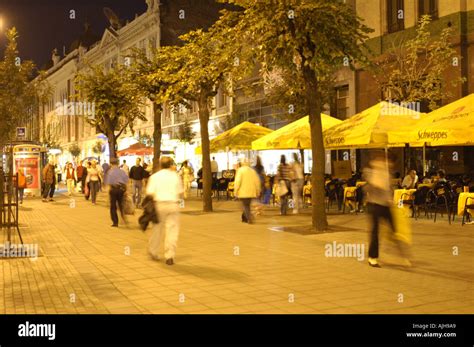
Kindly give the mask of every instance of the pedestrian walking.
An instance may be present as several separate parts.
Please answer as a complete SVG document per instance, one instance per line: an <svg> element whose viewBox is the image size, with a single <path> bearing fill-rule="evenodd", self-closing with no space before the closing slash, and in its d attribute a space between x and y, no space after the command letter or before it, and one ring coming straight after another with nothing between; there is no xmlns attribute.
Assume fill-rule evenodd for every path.
<svg viewBox="0 0 474 347"><path fill-rule="evenodd" d="M126 160L123 160L123 164L119 167L127 174L128 177L129 175L129 168L126 162Z"/></svg>
<svg viewBox="0 0 474 347"><path fill-rule="evenodd" d="M83 166L81 161L79 161L77 162L76 171L77 180L79 187L80 185L79 189L80 193L84 193L84 184L83 182L85 179L84 175L87 175L86 170L87 169Z"/></svg>
<svg viewBox="0 0 474 347"><path fill-rule="evenodd" d="M125 221L123 210L123 203L124 197L129 179L125 172L118 167L119 162L117 158L112 158L110 161L111 166L105 175L104 182L109 188L110 210L110 214L112 221L112 227L118 227L118 223L119 221L118 217L117 208L118 208L124 221Z"/></svg>
<svg viewBox="0 0 474 347"><path fill-rule="evenodd" d="M293 210L293 214L297 214L302 207L303 206L302 201L302 192L304 184L304 173L303 167L300 162L297 154L293 152L293 162L291 165L291 190L293 198L294 206Z"/></svg>
<svg viewBox="0 0 474 347"><path fill-rule="evenodd" d="M371 223L370 240L368 256L368 262L371 267L381 267L378 261L379 255L379 226L382 219L387 221L392 233L396 232L394 220L390 207L393 205L393 193L391 189L389 169L388 161L382 153L375 153L369 164L368 168L364 170L365 179L367 183L364 187L366 191L367 206L370 217ZM411 265L408 259L405 258L405 263L408 267ZM402 252L399 242L398 245L401 252Z"/></svg>
<svg viewBox="0 0 474 347"><path fill-rule="evenodd" d="M88 160L87 165L84 170L83 177L83 183L82 183L85 196L86 200L88 200L90 196L90 190L89 183L87 180L88 174L88 170L90 170L92 164Z"/></svg>
<svg viewBox="0 0 474 347"><path fill-rule="evenodd" d="M50 194L51 188L55 182L55 169L52 160L50 160L47 165L43 168L43 170L42 174L44 187L42 199L43 202L47 202L48 195ZM52 200L52 197L50 197L50 200Z"/></svg>
<svg viewBox="0 0 474 347"><path fill-rule="evenodd" d="M193 168L192 168L187 160L185 160L182 164L179 174L181 177L183 183L184 191L184 199L188 198L190 191L192 182L194 181L194 173Z"/></svg>
<svg viewBox="0 0 474 347"><path fill-rule="evenodd" d="M90 168L88 170L88 175L86 181L88 183L90 191L91 200L93 205L96 205L97 192L98 194L100 187L100 182L102 179L101 175L102 177L101 171L96 161L93 161Z"/></svg>
<svg viewBox="0 0 474 347"><path fill-rule="evenodd" d="M27 186L26 176L25 175L23 169L20 168L18 171L18 178L17 187L19 194L19 203L22 204L23 204L24 195L24 191Z"/></svg>
<svg viewBox="0 0 474 347"><path fill-rule="evenodd" d="M280 164L277 170L276 180L275 181L278 186L277 192L280 198L280 204L281 202L280 211L280 215L286 215L288 207L288 197L290 193L291 169L290 165L287 164L285 155L281 155Z"/></svg>
<svg viewBox="0 0 474 347"><path fill-rule="evenodd" d="M253 217L251 213L251 204L252 200L260 196L261 189L262 185L261 181L257 173L254 169L250 168L247 160L243 159L241 163L241 167L237 170L236 177L234 185L234 193L237 198L242 202L243 211L242 216L242 222L250 224L254 223Z"/></svg>
<svg viewBox="0 0 474 347"><path fill-rule="evenodd" d="M104 175L105 178L105 174L106 175L108 171L111 167L105 160L104 163L102 165L102 171Z"/></svg>
<svg viewBox="0 0 474 347"><path fill-rule="evenodd" d="M176 171L172 169L173 165L173 160L169 157L160 157L160 170L152 175L149 179L147 189L147 195L151 195L155 203L155 208L158 214L159 224L155 224L153 228L153 233L149 242L149 253L153 259L158 260L158 252L162 234L164 234L164 254L167 265L173 265L175 256L179 232L179 221L178 202L181 198L183 191L182 183Z"/></svg>
<svg viewBox="0 0 474 347"><path fill-rule="evenodd" d="M136 158L136 164L131 168L129 173L129 177L132 181L132 195L133 193L132 199L135 206L139 207L141 202L143 185L143 181L146 175L145 169L141 165L141 158Z"/></svg>
<svg viewBox="0 0 474 347"><path fill-rule="evenodd" d="M68 194L70 196L72 196L77 178L76 170L73 168L72 163L68 162L66 166L65 174L66 176L66 182Z"/></svg>
<svg viewBox="0 0 474 347"><path fill-rule="evenodd" d="M257 155L256 164L254 167L254 171L255 170L260 180L261 185L260 192L259 196L257 198L257 202L255 207L256 213L256 215L260 215L262 213L264 201L265 183L265 176L266 178L264 167L261 162L261 158Z"/></svg>

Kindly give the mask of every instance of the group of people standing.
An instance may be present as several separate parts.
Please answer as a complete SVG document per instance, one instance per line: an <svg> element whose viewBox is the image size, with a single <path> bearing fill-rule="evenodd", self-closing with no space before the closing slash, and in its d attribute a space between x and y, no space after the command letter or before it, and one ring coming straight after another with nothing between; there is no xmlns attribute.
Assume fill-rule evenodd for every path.
<svg viewBox="0 0 474 347"><path fill-rule="evenodd" d="M245 159L241 162L236 174L234 186L234 194L242 203L243 209L242 222L253 224L254 218L251 209L252 200L258 200L256 211L256 215L261 214L262 204L268 204L272 193L272 186L271 181L266 174L260 158L257 157L256 165L252 168L249 166L249 162ZM293 195L294 203L293 213L297 214L302 207L302 191L304 183L304 178L303 167L299 160L298 156L295 152L292 164L287 164L286 157L282 154L275 178L273 182L277 185L276 193L280 198L280 215L286 215L288 210L288 198Z"/></svg>

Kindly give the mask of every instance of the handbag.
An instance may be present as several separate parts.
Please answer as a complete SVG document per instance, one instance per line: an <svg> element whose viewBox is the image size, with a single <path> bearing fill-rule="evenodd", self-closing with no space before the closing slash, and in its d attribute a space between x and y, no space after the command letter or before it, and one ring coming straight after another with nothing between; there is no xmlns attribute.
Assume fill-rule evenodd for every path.
<svg viewBox="0 0 474 347"><path fill-rule="evenodd" d="M285 180L280 180L276 188L276 195L281 197L282 196L286 195L288 192L288 188Z"/></svg>
<svg viewBox="0 0 474 347"><path fill-rule="evenodd" d="M126 215L134 215L135 209L135 207L131 198L129 194L125 193L124 195L123 202L123 213Z"/></svg>

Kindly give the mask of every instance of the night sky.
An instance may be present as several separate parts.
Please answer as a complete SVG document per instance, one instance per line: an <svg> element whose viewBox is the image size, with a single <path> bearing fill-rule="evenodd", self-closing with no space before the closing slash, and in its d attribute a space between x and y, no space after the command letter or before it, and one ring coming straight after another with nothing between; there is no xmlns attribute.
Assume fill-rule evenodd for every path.
<svg viewBox="0 0 474 347"><path fill-rule="evenodd" d="M40 69L51 60L51 51L57 47L59 52L62 56L64 45L67 53L72 42L84 32L84 22L89 21L93 32L100 37L109 23L103 12L103 7L110 7L122 21L135 19L135 14L143 14L147 8L145 0L0 0L0 16L3 21L3 28L0 38L0 47L2 54L6 40L4 33L6 28L15 26L19 33L19 50L22 60L28 59L33 60ZM69 19L71 10L75 10L75 19Z"/></svg>

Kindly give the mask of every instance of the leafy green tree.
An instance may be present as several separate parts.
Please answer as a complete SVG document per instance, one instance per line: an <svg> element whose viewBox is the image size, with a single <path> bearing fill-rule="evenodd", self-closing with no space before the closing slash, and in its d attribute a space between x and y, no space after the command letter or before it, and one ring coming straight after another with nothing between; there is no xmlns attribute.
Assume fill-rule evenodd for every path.
<svg viewBox="0 0 474 347"><path fill-rule="evenodd" d="M451 44L454 29L450 27L443 28L438 34L432 32L430 15L422 16L416 29L414 37L409 38L405 36L398 40L394 40L390 50L374 62L374 75L386 99L407 103L428 103L429 109L433 110L439 107L442 100L451 96L444 81L444 77L449 69L459 69L461 65L456 51ZM450 86L454 87L465 81L464 77L451 79Z"/></svg>
<svg viewBox="0 0 474 347"><path fill-rule="evenodd" d="M101 140L97 140L92 148L92 152L97 155L99 156L103 153L105 148L103 142Z"/></svg>
<svg viewBox="0 0 474 347"><path fill-rule="evenodd" d="M69 148L69 152L75 160L80 156L81 152L82 152L80 147L79 147L77 143L73 143Z"/></svg>
<svg viewBox="0 0 474 347"><path fill-rule="evenodd" d="M169 92L169 85L173 82L168 74L172 72L171 69L173 62L169 60L168 50L174 49L165 47L160 48L150 47L150 52L148 55L146 50L135 49L128 59L133 59L131 66L131 70L137 87L141 94L152 102L153 107L154 123L153 141L154 147L153 170L156 172L159 168L159 162L161 154L162 122L163 104L167 102L172 96Z"/></svg>
<svg viewBox="0 0 474 347"><path fill-rule="evenodd" d="M44 140L46 137L46 131L47 129L45 115L45 106L49 101L54 92L54 88L47 79L47 73L44 71L39 71L38 75L31 83L35 91L35 101L36 105L35 110L35 116L37 117L38 123L42 125L38 128L42 129L42 133L34 134L34 138ZM42 116L42 118L39 117Z"/></svg>
<svg viewBox="0 0 474 347"><path fill-rule="evenodd" d="M116 158L117 144L117 140L128 128L133 134L133 128L135 120L146 120L142 110L143 103L141 94L136 85L131 72L126 66L118 65L107 70L100 66L91 67L91 71L80 73L77 78L77 87L80 94L79 97L83 97L94 104L94 114L85 118L88 123L95 127L101 132L107 136L109 147L109 152L110 158Z"/></svg>
<svg viewBox="0 0 474 347"><path fill-rule="evenodd" d="M0 142L4 142L13 140L15 136L14 131L17 126L26 125L31 110L34 106L35 102L35 95L34 88L28 83L33 73L34 65L31 61L21 61L17 47L18 32L14 27L6 31L6 36L8 41L3 58L0 62Z"/></svg>
<svg viewBox="0 0 474 347"><path fill-rule="evenodd" d="M60 148L59 139L59 133L58 128L56 123L50 122L45 126L43 130L42 141L44 145L48 148Z"/></svg>
<svg viewBox="0 0 474 347"><path fill-rule="evenodd" d="M193 140L196 134L192 131L192 127L190 122L189 121L187 117L182 124L180 126L178 132L178 139L182 142L187 143L191 143Z"/></svg>
<svg viewBox="0 0 474 347"><path fill-rule="evenodd" d="M226 2L239 6L242 10L240 20L233 30L240 33L239 37L244 42L253 42L253 54L262 64L265 71L279 71L286 85L295 86L294 80L298 82L298 89L304 108L304 114L309 115L312 143L312 195L313 199L312 224L315 230L320 231L327 229L327 221L324 203L325 196L324 183L324 167L325 163L321 119L320 114L329 91L328 86L333 78L335 72L347 63L353 67L355 63L366 63L368 59L364 43L372 30L364 25L351 7L339 1L329 0L267 1L243 0L226 0Z"/></svg>
<svg viewBox="0 0 474 347"><path fill-rule="evenodd" d="M241 49L241 45L237 44L236 37L233 33L232 24L229 18L225 18L226 22L219 20L207 31L199 29L179 37L185 44L181 47L166 47L167 73L158 77L167 81L167 95L173 95L171 103L178 107L180 103L188 107L191 102L197 102L202 146L203 190L203 211L212 211L212 179L210 163L210 146L208 125L212 98L217 94L219 85L225 85L229 80L225 78L236 68L235 60Z"/></svg>

